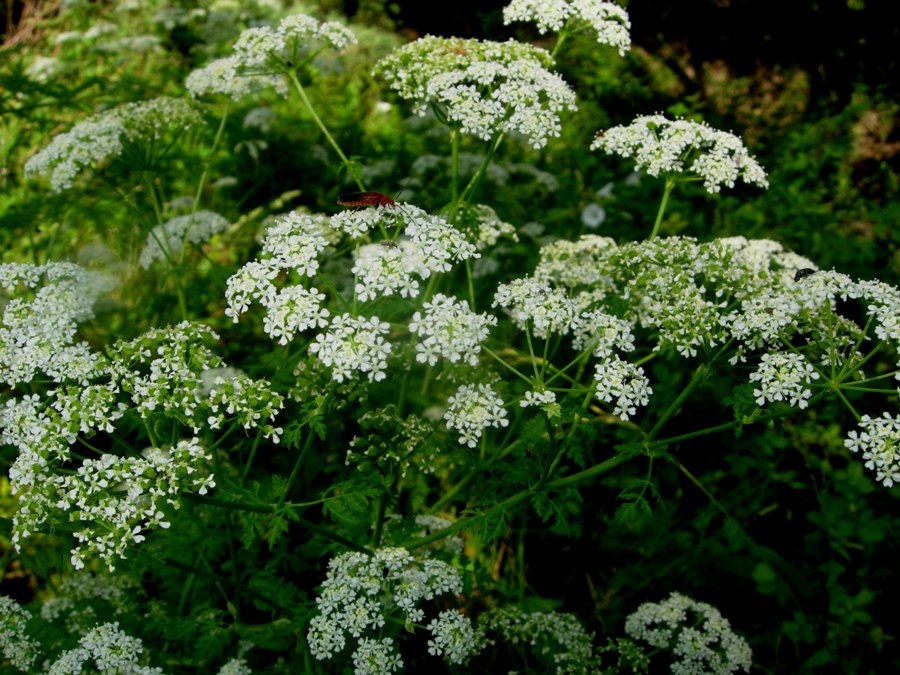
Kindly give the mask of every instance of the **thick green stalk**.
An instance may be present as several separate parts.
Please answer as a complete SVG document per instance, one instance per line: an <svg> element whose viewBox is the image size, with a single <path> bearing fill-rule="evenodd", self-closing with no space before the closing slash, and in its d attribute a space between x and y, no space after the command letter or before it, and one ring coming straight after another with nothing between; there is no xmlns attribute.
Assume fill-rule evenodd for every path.
<svg viewBox="0 0 900 675"><path fill-rule="evenodd" d="M352 178L360 191L365 191L365 187L353 166L353 164L345 155L315 110L313 106L297 76L295 70L290 70L289 75L290 79L298 93L307 110L328 141L340 158L345 169Z"/></svg>
<svg viewBox="0 0 900 675"><path fill-rule="evenodd" d="M669 197L676 183L673 179L666 178L663 196L658 211L652 231L648 238L651 239L657 236L666 208Z"/></svg>

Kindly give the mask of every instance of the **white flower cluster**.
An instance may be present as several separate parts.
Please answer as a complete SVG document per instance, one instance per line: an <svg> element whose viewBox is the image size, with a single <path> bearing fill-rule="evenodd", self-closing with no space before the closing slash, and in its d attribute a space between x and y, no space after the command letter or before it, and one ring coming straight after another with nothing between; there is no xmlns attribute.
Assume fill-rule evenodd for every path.
<svg viewBox="0 0 900 675"><path fill-rule="evenodd" d="M560 114L564 109L575 110L575 94L560 76L548 70L553 61L544 50L510 40L504 43L466 39L426 36L396 50L376 65L376 72L383 74L391 87L403 98L414 102L414 112L422 116L430 106L453 127L487 141L502 133L519 132L535 148L542 148L549 138L560 134Z"/></svg>
<svg viewBox="0 0 900 675"><path fill-rule="evenodd" d="M23 672L30 672L32 666L40 654L41 645L27 635L27 624L32 618L31 614L6 595L0 595L0 652L2 659Z"/></svg>
<svg viewBox="0 0 900 675"><path fill-rule="evenodd" d="M631 23L627 11L615 3L602 0L513 0L503 10L504 24L518 22L535 22L541 35L548 31L559 32L565 27L577 30L584 28L596 33L598 42L616 47L620 55L624 55L631 43L630 34Z"/></svg>
<svg viewBox="0 0 900 675"><path fill-rule="evenodd" d="M167 506L177 508L181 505L177 498L181 492L188 491L204 494L216 484L206 467L213 457L203 449L196 438L180 441L171 449L148 448L140 458L123 458L108 454L101 455L97 460L85 459L74 474L45 476L41 489L44 494L52 495L58 500L53 506L69 513L71 521L81 527L72 534L78 543L71 553L71 561L75 569L82 569L89 553L95 553L113 571L116 559L124 558L127 547L145 540L143 532L157 527L166 528L170 526L163 509ZM17 527L38 528L42 522L22 522L20 510L14 522Z"/></svg>
<svg viewBox="0 0 900 675"><path fill-rule="evenodd" d="M105 574L102 570L95 574L82 569L61 582L55 596L47 600L41 607L41 617L48 622L54 622L64 618L67 630L71 633L83 633L96 623L98 600L117 616L132 608L132 603L139 586L132 578L122 575Z"/></svg>
<svg viewBox="0 0 900 675"><path fill-rule="evenodd" d="M425 611L417 605L441 595L461 593L462 581L459 572L449 564L436 560L418 560L403 548L380 548L371 555L355 552L340 554L329 562L328 573L316 602L320 613L311 620L307 637L312 654L320 660L336 655L346 647L349 636L358 641L353 656L356 673L394 672L403 665L391 638L375 640L369 634L376 635L389 619L401 621L408 625L424 621ZM443 642L449 651L451 642ZM459 653L454 646L453 658Z"/></svg>
<svg viewBox="0 0 900 675"><path fill-rule="evenodd" d="M503 401L490 385L486 384L461 385L454 395L449 397L447 409L443 415L448 429L457 429L460 435L459 443L474 449L486 428L506 427L509 423Z"/></svg>
<svg viewBox="0 0 900 675"><path fill-rule="evenodd" d="M599 400L610 403L614 402L613 414L627 420L637 412L637 406L646 406L652 393L649 380L644 373L643 368L622 360L615 355L596 365L594 378L596 395Z"/></svg>
<svg viewBox="0 0 900 675"><path fill-rule="evenodd" d="M355 675L379 675L383 673L392 673L402 669L403 665L402 659L393 646L393 640L389 638L378 639L359 637L358 645L352 656Z"/></svg>
<svg viewBox="0 0 900 675"><path fill-rule="evenodd" d="M118 342L109 349L112 360L110 367L116 388L130 395L130 402L143 418L156 413L164 413L190 426L196 434L205 424L217 429L224 418L222 411L230 417L236 417L245 428L261 427L267 437L277 439L281 431L269 424L283 405L282 396L270 390L266 380L254 381L244 375L223 379L211 390L204 380L204 372L223 365L222 361L204 342L219 338L213 331L202 325L183 322L175 326L151 330L134 340Z"/></svg>
<svg viewBox="0 0 900 675"><path fill-rule="evenodd" d="M432 638L427 641L429 654L439 656L443 655L445 660L451 664L458 665L464 665L478 650L479 642L476 630L468 617L453 609L449 609L442 612L425 627L432 633Z"/></svg>
<svg viewBox="0 0 900 675"><path fill-rule="evenodd" d="M51 186L54 191L58 192L71 188L76 177L85 168L118 156L122 153L126 142L137 143L155 143L167 132L182 133L188 129L202 124L202 117L185 99L161 97L139 102L127 103L106 111L95 114L80 122L67 132L56 135L47 146L29 158L25 165L25 175L50 175Z"/></svg>
<svg viewBox="0 0 900 675"><path fill-rule="evenodd" d="M317 335L314 343L310 344L309 351L315 354L324 365L332 369L332 378L339 382L351 377L355 371L367 374L370 382L383 380L386 376L387 358L391 351L391 345L384 339L390 330L390 324L380 321L377 317L365 318L344 314L334 318L326 332Z"/></svg>
<svg viewBox="0 0 900 675"><path fill-rule="evenodd" d="M497 287L492 306L507 308L512 319L520 329L527 330L531 326L535 335L544 338L548 337L553 333L564 335L570 331L578 312L578 307L563 289L555 288L536 277L529 277L515 280Z"/></svg>
<svg viewBox="0 0 900 675"><path fill-rule="evenodd" d="M417 362L435 365L441 356L454 363L463 362L474 367L478 364L478 354L481 349L481 344L487 338L490 326L496 325L497 321L492 315L472 313L467 303L455 300L442 294L436 294L430 301L425 303L422 312L415 312L409 325L411 332L418 335L419 339L415 346Z"/></svg>
<svg viewBox="0 0 900 675"><path fill-rule="evenodd" d="M345 236L362 239L373 229L400 237L397 243L387 239L382 243L360 247L352 269L355 279L354 291L358 300L369 301L396 293L404 297L417 295L420 289L416 277L423 279L452 269L453 264L479 255L474 246L442 218L430 215L411 204L395 204L347 211L332 217L294 213L279 216L266 232L261 259L248 262L227 281L226 296L228 306L224 313L235 321L256 301L266 308L263 330L282 344L287 344L302 330L320 330L308 348L332 371L332 378L341 383L355 372L366 373L370 381L383 380L391 345L386 339L390 326L375 316L364 318L344 314L334 317L323 305L327 297L318 290L296 285L278 289L275 281L285 272L313 279L319 272L319 254ZM482 332L476 332L444 341L445 355L450 359L454 348L459 350L458 359L471 360L474 346L470 341Z"/></svg>
<svg viewBox="0 0 900 675"><path fill-rule="evenodd" d="M0 380L12 387L20 383L28 383L41 373L57 383L68 379L84 384L105 370L104 361L83 342L75 342L76 325L94 317L93 306L98 297L112 288L114 280L104 275L88 271L72 263L52 262L42 265L15 263L0 264L0 301L5 294L9 299L5 305L0 323Z"/></svg>
<svg viewBox="0 0 900 675"><path fill-rule="evenodd" d="M252 671L245 660L241 658L232 658L221 667L216 675L252 675Z"/></svg>
<svg viewBox="0 0 900 675"><path fill-rule="evenodd" d="M473 204L466 214L472 219L476 231L475 240L475 245L478 251L483 251L496 245L500 238L504 237L514 241L518 240L515 226L500 219L495 210L488 205L480 204Z"/></svg>
<svg viewBox="0 0 900 675"><path fill-rule="evenodd" d="M752 662L752 652L746 641L733 632L729 623L718 610L708 604L695 601L679 593L672 593L667 599L659 603L644 603L626 619L625 631L632 639L645 641L655 648L669 650L673 656L671 672L681 675L700 672L718 675L726 675L741 670L749 672Z"/></svg>
<svg viewBox="0 0 900 675"><path fill-rule="evenodd" d="M193 71L186 80L186 87L192 96L198 97L210 94L222 94L236 101L264 88L273 87L281 96L287 93L286 81L280 75L298 66L327 48L340 50L357 41L350 29L337 22L322 22L301 13L284 17L277 26L255 26L247 29L237 38L232 55L211 62L204 67Z"/></svg>
<svg viewBox="0 0 900 675"><path fill-rule="evenodd" d="M540 672L554 672L560 675L572 673L600 673L600 658L593 648L593 634L587 633L577 618L571 614L552 612L540 612L526 613L513 605L489 610L481 615L478 620L480 647L495 646L498 640L513 645L529 645L534 658L549 661L547 665L552 671L544 670Z"/></svg>
<svg viewBox="0 0 900 675"><path fill-rule="evenodd" d="M79 641L79 647L65 651L46 671L50 675L70 675L82 673L87 665L91 671L129 673L129 675L162 675L163 669L141 665L139 659L143 651L143 644L140 639L130 636L119 629L118 622L100 624L88 632Z"/></svg>
<svg viewBox="0 0 900 675"><path fill-rule="evenodd" d="M151 448L141 457L101 454L72 467L71 445L98 432L114 433L116 422L133 409L142 417L162 415L192 427L197 434L202 426L219 427L225 414L246 428L259 428L276 442L281 432L270 424L282 404L282 398L268 388L268 383L239 375L216 383L212 390L204 388L203 373L222 363L202 342L215 336L211 331L186 322L176 327L154 330L134 340L111 346L103 381L89 384L63 384L42 396L35 394L9 399L0 410L0 443L16 446L19 454L9 471L12 492L18 496L19 508L13 520L15 546L35 531L56 521L81 523L74 537L112 566L114 557L123 557L126 547L143 539L143 529L164 525L163 504L177 506L176 496L184 490L204 492L215 485L204 468L210 457L200 446L196 438L179 441L172 449ZM75 566L82 566L85 552L79 545L72 553Z"/></svg>
<svg viewBox="0 0 900 675"><path fill-rule="evenodd" d="M859 429L849 431L844 445L854 452L861 452L866 468L875 471L877 480L887 487L891 487L896 483L900 483L900 415L891 415L885 411L882 416L873 418L865 414L860 418Z"/></svg>
<svg viewBox="0 0 900 675"><path fill-rule="evenodd" d="M140 254L139 262L142 267L149 268L154 262L169 259L174 261L186 243L200 244L209 240L213 235L223 231L229 226L229 222L219 214L204 210L200 210L192 214L179 216L170 219L162 225L157 226L148 234L145 245Z"/></svg>
<svg viewBox="0 0 900 675"><path fill-rule="evenodd" d="M520 407L541 407L551 405L556 402L556 397L555 393L549 390L544 389L540 390L530 390L526 392L523 398L520 402Z"/></svg>
<svg viewBox="0 0 900 675"><path fill-rule="evenodd" d="M764 170L748 152L739 137L730 133L717 130L706 124L680 119L672 121L661 115L638 116L630 125L614 127L600 133L590 146L592 150L598 149L627 158L634 157L638 169L642 169L652 176L691 172L703 179L705 188L711 193L718 193L722 186L733 187L736 179L741 178L744 182L767 188L768 184Z"/></svg>
<svg viewBox="0 0 900 675"><path fill-rule="evenodd" d="M759 382L759 387L752 391L757 403L761 406L768 402L787 401L790 405L803 409L808 406L808 400L812 397L811 381L819 379L819 374L801 353L778 352L761 355L759 367L750 375L750 382Z"/></svg>

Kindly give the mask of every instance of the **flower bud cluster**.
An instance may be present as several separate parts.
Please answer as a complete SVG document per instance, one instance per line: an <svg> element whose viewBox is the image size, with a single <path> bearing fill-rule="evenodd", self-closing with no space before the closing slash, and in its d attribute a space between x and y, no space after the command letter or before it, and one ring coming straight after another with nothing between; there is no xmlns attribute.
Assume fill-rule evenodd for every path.
<svg viewBox="0 0 900 675"><path fill-rule="evenodd" d="M600 672L600 659L593 646L593 634L587 633L577 617L571 614L552 612L537 612L527 613L513 605L488 610L478 618L479 647L496 646L499 641L511 646L530 646L533 657L546 662L549 669L541 672L570 673L591 673Z"/></svg>

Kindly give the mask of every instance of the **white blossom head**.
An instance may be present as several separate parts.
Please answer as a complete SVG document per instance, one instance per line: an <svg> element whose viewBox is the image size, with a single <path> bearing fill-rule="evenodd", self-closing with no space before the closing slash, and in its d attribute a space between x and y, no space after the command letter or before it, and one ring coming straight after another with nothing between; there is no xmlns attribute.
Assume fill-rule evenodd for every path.
<svg viewBox="0 0 900 675"><path fill-rule="evenodd" d="M77 325L94 317L94 303L114 286L113 280L105 275L86 270L72 263L52 262L40 266L16 263L0 264L0 300L6 300L0 321L0 380L12 387L19 383L28 383L41 373L55 382L72 381L85 383L105 370L105 359L91 350L85 342L76 340Z"/></svg>
<svg viewBox="0 0 900 675"><path fill-rule="evenodd" d="M235 40L234 51L240 68L250 72L284 72L298 66L325 49L341 50L357 41L351 30L339 22L321 22L310 16L302 14L295 14L283 18L276 27L258 26L247 29Z"/></svg>
<svg viewBox="0 0 900 675"><path fill-rule="evenodd" d="M316 602L319 612L310 622L307 638L313 656L320 660L335 656L350 643L356 645L352 657L358 672L371 673L393 672L403 666L392 638L380 639L381 629L389 621L398 621L412 630L412 624L422 623L426 615L423 604L439 596L462 592L462 579L458 570L450 564L434 559L416 559L404 548L380 548L372 554L353 552L340 554L329 562L327 575ZM462 654L449 635L451 631L439 621L430 625L435 641L433 648L439 648L449 659L462 658Z"/></svg>
<svg viewBox="0 0 900 675"><path fill-rule="evenodd" d="M254 26L241 33L236 41L231 55L213 61L189 74L185 84L192 97L220 94L236 100L269 88L284 97L287 92L287 82L282 75L307 65L323 50L331 49L340 51L357 40L349 28L338 22L321 22L302 13L285 17L275 26Z"/></svg>
<svg viewBox="0 0 900 675"><path fill-rule="evenodd" d="M889 488L900 482L900 415L892 415L886 412L875 418L863 414L859 423L859 430L851 430L843 444L852 451L861 453L867 469L875 472L877 481Z"/></svg>
<svg viewBox="0 0 900 675"><path fill-rule="evenodd" d="M8 662L11 666L23 672L29 672L41 653L41 644L28 635L28 624L32 617L31 613L23 608L11 598L0 594L0 653L4 661Z"/></svg>
<svg viewBox="0 0 900 675"><path fill-rule="evenodd" d="M134 103L127 103L91 116L77 124L71 129L54 137L48 145L30 158L25 165L25 175L50 175L51 186L54 191L58 192L71 188L75 179L83 170L96 164L102 163L121 155L128 143L150 147L156 146L166 133L179 134L203 122L199 113L188 101L179 98L161 97Z"/></svg>
<svg viewBox="0 0 900 675"><path fill-rule="evenodd" d="M617 126L599 133L590 146L592 150L600 149L608 153L634 159L639 170L644 170L652 176L672 176L685 173L691 173L703 180L705 189L711 193L718 193L722 186L733 187L738 177L747 183L767 188L768 184L764 170L748 152L740 138L730 133L715 129L706 124L680 119L670 120L658 114L638 117L629 125Z"/></svg>
<svg viewBox="0 0 900 675"><path fill-rule="evenodd" d="M550 137L560 136L560 112L575 109L575 94L562 78L548 69L553 61L545 50L511 40L504 43L487 41L426 36L396 50L376 65L376 70L402 98L412 101L415 114L423 115L430 107L446 125L487 141L500 134L515 132L522 134L533 148L542 148Z"/></svg>
<svg viewBox="0 0 900 675"><path fill-rule="evenodd" d="M225 230L229 225L228 220L216 213L204 210L199 210L192 214L173 217L162 225L154 227L148 235L143 249L140 254L139 261L142 267L149 268L154 262L168 260L173 263L180 256L185 244L200 244L209 240L212 236Z"/></svg>
<svg viewBox="0 0 900 675"><path fill-rule="evenodd" d="M632 639L645 642L655 648L669 651L672 655L672 673L709 673L717 675L728 675L739 670L749 672L752 662L752 652L746 641L732 631L730 624L717 609L706 603L699 602L678 593L672 593L667 599L659 603L644 603L626 619L625 631Z"/></svg>
<svg viewBox="0 0 900 675"><path fill-rule="evenodd" d="M481 383L474 385L462 385L448 400L448 405L444 418L448 429L456 429L459 434L459 443L471 448L475 447L486 429L506 427L509 423L503 400L490 385Z"/></svg>
<svg viewBox="0 0 900 675"><path fill-rule="evenodd" d="M622 56L631 45L630 34L631 22L626 10L615 3L602 0L513 0L503 10L504 23L523 22L535 23L541 35L549 31L558 33L564 30L572 32L581 31L593 33L596 37L597 42L615 47Z"/></svg>

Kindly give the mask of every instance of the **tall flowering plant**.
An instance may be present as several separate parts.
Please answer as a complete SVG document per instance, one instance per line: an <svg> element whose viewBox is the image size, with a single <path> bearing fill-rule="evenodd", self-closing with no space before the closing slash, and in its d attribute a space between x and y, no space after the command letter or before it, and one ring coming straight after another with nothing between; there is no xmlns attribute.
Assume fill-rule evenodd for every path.
<svg viewBox="0 0 900 675"><path fill-rule="evenodd" d="M39 619L47 626L65 623L65 636L40 642L28 633L39 617L1 595L0 642L8 665L27 672L43 653L50 672L112 671L161 672L181 661L144 653L146 640L182 644L189 665L205 672L329 672L330 667L375 674L446 666L484 673L502 667L563 673L644 672L660 661L676 672L749 672L754 659L738 615L730 621L711 605L679 593L638 606L617 633L600 638L557 602L529 602L524 522L533 517L567 527L585 495L619 476L643 475L619 495L632 511L650 511L670 466L717 501L684 464L682 445L700 437L726 443L737 434L839 403L856 421L843 442L884 489L900 481L900 418L891 407L900 373L896 355L900 289L828 270L770 240L661 235L674 186L699 181L709 194L742 182L765 189L768 175L737 136L698 122L650 114L601 132L585 147L635 160L636 169L664 182L659 210L644 239L618 241L595 234L541 241L530 269L505 258L526 224L505 223L484 199L483 182L504 143L539 151L555 143L577 94L553 68L563 41L583 34L622 53L630 45L628 12L617 4L592 0L513 1L503 17L560 33L552 53L526 43L424 37L393 50L374 65L374 82L447 130L451 200L437 213L379 194L341 200L358 206L322 214L303 207L233 224L203 204L213 177L206 162L185 214L166 214L163 183L152 174L185 132L216 118L210 152L222 152L229 107L269 92L298 102L360 192L370 187L307 91L326 54L351 48L357 37L343 24L295 13L242 31L224 55L192 71L184 81L185 96L130 103L92 115L54 138L25 164L27 175L49 175L52 190L72 190L91 171L143 152L137 173L156 218L136 259L144 269L168 269L181 320L94 345L82 336L117 282L68 262L1 263L0 373L5 384L0 426L13 498L10 544L23 553L40 534L56 536L68 553L70 569ZM211 237L227 237L249 221L260 224L257 241L231 258L211 301L200 304L183 274L192 250L200 260ZM140 598L143 614L162 628L145 636L122 594L140 595L140 579L162 579L160 598ZM462 186L459 160L466 143L483 150L478 167ZM726 389L727 409L692 416L692 406L708 406L708 389ZM189 653L200 625L214 627L197 648ZM841 311L847 300L863 308L856 321ZM489 263L511 271L501 281Z"/></svg>

